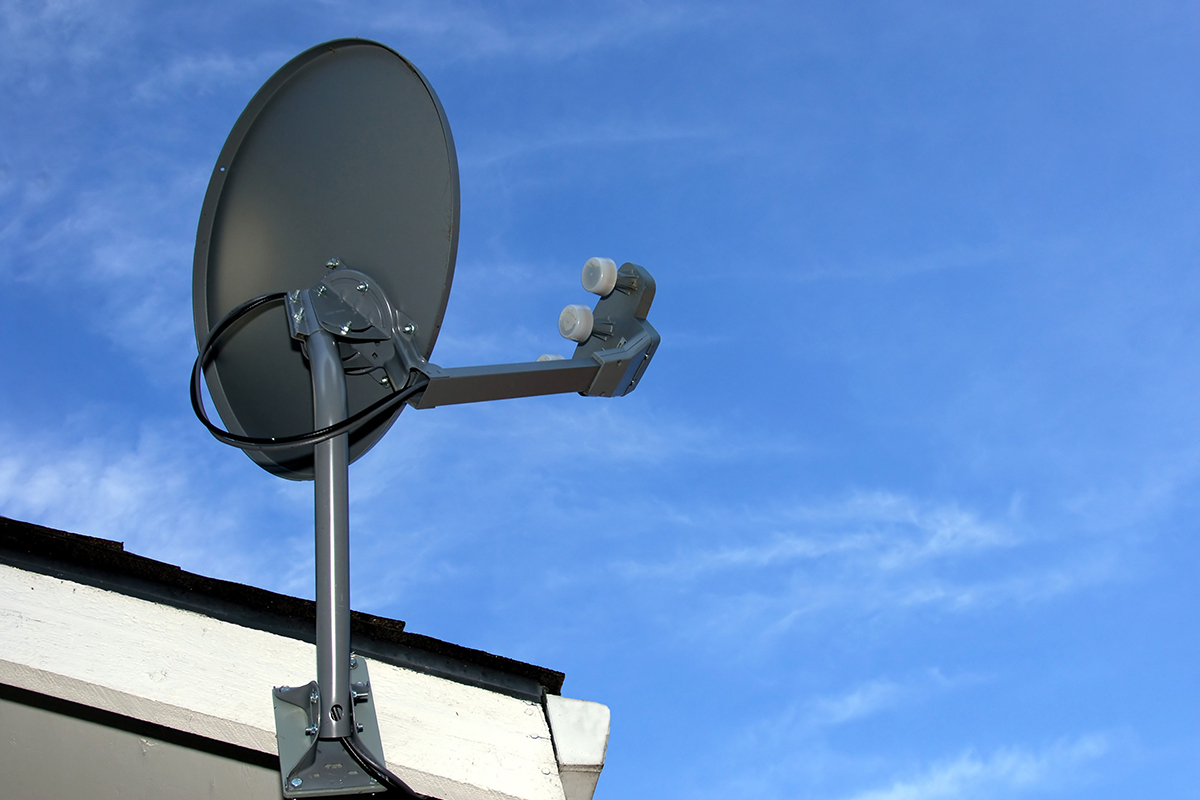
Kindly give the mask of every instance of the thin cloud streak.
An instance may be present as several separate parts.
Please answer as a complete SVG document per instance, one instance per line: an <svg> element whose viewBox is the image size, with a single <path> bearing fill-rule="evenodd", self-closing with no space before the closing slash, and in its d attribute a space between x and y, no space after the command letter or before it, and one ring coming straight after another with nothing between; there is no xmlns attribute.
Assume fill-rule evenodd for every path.
<svg viewBox="0 0 1200 800"><path fill-rule="evenodd" d="M1023 568L1019 574L993 579L983 575L975 580L954 580L902 574L885 579L869 568L838 568L825 575L817 572L791 575L773 585L765 578L759 579L759 587L746 592L732 586L718 593L720 599L712 613L701 617L693 634L697 639L715 635L744 638L752 630L762 644L783 637L805 619L831 621L846 616L899 617L926 607L954 614L983 611L1005 606L1019 607L1046 602L1064 595L1111 583L1122 577L1117 560L1108 557L1096 557L1077 564L1069 557L1068 563L1039 568Z"/></svg>
<svg viewBox="0 0 1200 800"><path fill-rule="evenodd" d="M939 669L932 668L915 675L878 677L858 682L840 691L819 693L794 698L778 713L758 720L744 728L736 737L738 747L746 751L789 752L812 748L815 743L824 741L832 730L911 707L926 706L943 696L991 681L981 676L966 673L948 676Z"/></svg>
<svg viewBox="0 0 1200 800"><path fill-rule="evenodd" d="M602 123L563 127L547 132L540 130L528 133L490 136L480 144L468 143L461 153L460 165L467 168L486 168L530 156L554 151L583 150L653 144L709 140L721 137L723 133L719 129L677 126L650 121L646 122L632 120L620 121L606 120Z"/></svg>
<svg viewBox="0 0 1200 800"><path fill-rule="evenodd" d="M0 64L5 65L0 80L9 85L21 84L26 90L39 92L48 86L40 72L29 73L31 67L41 68L47 65L65 63L74 68L90 65L102 59L118 40L131 38L135 28L134 3L87 0L57 0L53 2L39 2L27 0L11 0L0 5Z"/></svg>
<svg viewBox="0 0 1200 800"><path fill-rule="evenodd" d="M903 687L890 680L875 680L859 686L848 693L838 696L816 698L813 704L812 718L814 722L820 725L838 725L870 716L900 704L907 694Z"/></svg>
<svg viewBox="0 0 1200 800"><path fill-rule="evenodd" d="M1108 583L1121 577L1120 564L1117 555L1106 548L1079 558L1072 558L1067 563L996 580L970 584L958 584L951 582L933 582L912 588L908 593L895 596L894 601L901 606L941 605L954 609L989 608L1008 603L1023 605L1047 601L1068 593Z"/></svg>
<svg viewBox="0 0 1200 800"><path fill-rule="evenodd" d="M493 460L502 453L507 472L545 483L576 485L579 472L561 472L568 465L624 464L630 467L691 461L722 462L794 454L800 446L780 436L773 440L735 434L718 424L692 419L681 413L665 415L618 401L552 398L536 401L518 400L464 407L450 407L423 412L406 412L396 430L377 451L382 462L371 467L381 475L407 469L415 449L446 454L465 451L479 454L481 461Z"/></svg>
<svg viewBox="0 0 1200 800"><path fill-rule="evenodd" d="M203 190L203 171L165 165L140 181L127 176L113 177L107 186L73 194L66 212L50 220L39 219L35 204L26 203L16 210L16 221L3 238L14 243L22 258L14 260L7 277L19 284L52 281L66 299L87 298L73 318L136 357L151 379L182 374L195 347L191 323L190 272L194 242L191 231L164 220L188 219L190 212L182 213Z"/></svg>
<svg viewBox="0 0 1200 800"><path fill-rule="evenodd" d="M194 97L212 94L232 84L244 84L256 87L269 75L288 61L294 55L280 51L266 51L250 57L239 57L224 53L196 53L179 56L155 70L133 88L132 95L137 101L149 104L179 101L183 97Z"/></svg>
<svg viewBox="0 0 1200 800"><path fill-rule="evenodd" d="M897 780L888 787L871 790L850 796L846 800L946 800L1000 796L1011 797L1014 792L1025 794L1072 779L1083 766L1108 754L1111 748L1108 738L1102 734L1094 733L1071 740L1060 741L1035 753L1021 748L1001 749L983 758L970 751L951 761L934 765L919 776Z"/></svg>
<svg viewBox="0 0 1200 800"><path fill-rule="evenodd" d="M292 506L275 478L265 475L258 479L234 478L248 466L233 463L225 452L213 459L183 444L189 439L171 425L157 427L148 424L127 439L115 437L76 438L71 432L91 425L95 419L71 423L65 436L28 435L6 425L0 433L0 514L60 529L125 542L128 550L205 574L310 596L311 590L310 506ZM266 558L262 532L270 529L304 531L305 535L276 537L276 548L282 537L295 558ZM263 571L266 561L284 570Z"/></svg>
<svg viewBox="0 0 1200 800"><path fill-rule="evenodd" d="M640 509L646 530L674 530L680 543L675 558L609 561L601 574L616 576L648 606L676 607L683 623L673 626L673 635L688 641L736 642L752 650L801 635L799 626L821 628L851 618L902 621L923 608L956 615L1042 603L1121 580L1125 575L1119 542L1045 535L1014 516L989 519L951 502L936 505L888 492L873 492L835 501L799 503L755 514L712 505L680 515L661 509ZM740 543L715 547L696 546L689 543L721 540Z"/></svg>
<svg viewBox="0 0 1200 800"><path fill-rule="evenodd" d="M690 553L674 561L660 564L627 564L626 571L631 576L645 574L689 580L711 572L777 566L838 556L855 557L870 563L878 571L904 570L932 560L958 555L970 555L991 549L1017 546L1019 539L1005 524L986 521L954 504L929 507L892 492L860 493L840 502L801 504L777 509L766 518L739 514L743 528L778 531L767 541L736 547ZM734 519L726 519L723 523L733 525ZM800 527L802 532L785 530Z"/></svg>
<svg viewBox="0 0 1200 800"><path fill-rule="evenodd" d="M973 674L959 674L948 676L937 668L931 668L916 676L872 679L858 684L840 693L818 695L806 701L802 707L806 726L815 730L834 727L862 720L906 706L918 705L936 696L958 691L989 681L982 676Z"/></svg>
<svg viewBox="0 0 1200 800"><path fill-rule="evenodd" d="M503 19L479 5L412 4L402 10L370 17L370 26L381 31L415 35L429 43L443 43L442 58L455 61L472 61L500 58L553 61L575 58L598 51L623 49L640 44L644 39L709 24L719 16L718 10L712 7L689 5L653 5L641 3L625 3L584 18L560 17L532 21L516 18Z"/></svg>
<svg viewBox="0 0 1200 800"><path fill-rule="evenodd" d="M805 284L828 281L897 280L934 272L994 268L1012 259L1011 253L1005 248L996 246L988 248L974 247L927 253L912 258L869 264L838 264L823 266L812 266L804 269L782 272L771 269L762 276L787 283Z"/></svg>

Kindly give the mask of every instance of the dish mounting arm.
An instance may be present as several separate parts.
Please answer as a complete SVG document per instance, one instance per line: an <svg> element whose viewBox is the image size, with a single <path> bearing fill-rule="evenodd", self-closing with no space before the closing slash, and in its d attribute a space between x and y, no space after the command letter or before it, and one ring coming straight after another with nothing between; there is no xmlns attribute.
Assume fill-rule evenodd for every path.
<svg viewBox="0 0 1200 800"><path fill-rule="evenodd" d="M429 383L407 403L417 409L448 405L570 392L589 396L618 397L634 391L657 348L661 337L646 319L655 294L655 281L646 269L628 262L618 270L612 286L591 312L578 305L566 309L583 317L583 330L578 323L572 331L578 345L571 358L545 356L533 362L466 367L443 368L422 358L414 343L415 326L397 310L365 273L350 269L334 259L336 266L321 283L305 291L294 290L287 295L289 322L293 336L302 340L323 328L355 351L355 356L346 360L348 373L365 372L398 390L423 378Z"/></svg>

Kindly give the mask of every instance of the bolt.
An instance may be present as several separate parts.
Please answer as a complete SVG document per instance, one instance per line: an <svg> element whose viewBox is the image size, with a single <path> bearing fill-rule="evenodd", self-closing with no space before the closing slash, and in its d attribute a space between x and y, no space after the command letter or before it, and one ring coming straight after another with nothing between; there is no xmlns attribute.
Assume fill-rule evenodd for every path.
<svg viewBox="0 0 1200 800"><path fill-rule="evenodd" d="M299 787L303 784L303 780L299 777L295 777L290 780L290 785L295 788Z"/></svg>
<svg viewBox="0 0 1200 800"><path fill-rule="evenodd" d="M294 302L299 300L300 294L300 290L296 289L291 291L289 295L291 300Z"/></svg>
<svg viewBox="0 0 1200 800"><path fill-rule="evenodd" d="M345 322L341 327L341 332L344 336L346 334L350 331L351 327L350 322Z"/></svg>
<svg viewBox="0 0 1200 800"><path fill-rule="evenodd" d="M350 659L350 665L351 669L357 668L358 662L356 656L352 655Z"/></svg>
<svg viewBox="0 0 1200 800"><path fill-rule="evenodd" d="M328 269L334 269L341 266L340 259L336 257L332 257L326 262L325 267Z"/></svg>
<svg viewBox="0 0 1200 800"><path fill-rule="evenodd" d="M321 283L317 290L317 296L323 296L326 292L328 287Z"/></svg>
<svg viewBox="0 0 1200 800"><path fill-rule="evenodd" d="M318 726L314 725L311 725L305 728L305 734L309 736L315 736L318 732Z"/></svg>
<svg viewBox="0 0 1200 800"><path fill-rule="evenodd" d="M310 703L314 705L318 703L319 699L318 691L314 689L310 695Z"/></svg>
<svg viewBox="0 0 1200 800"><path fill-rule="evenodd" d="M402 332L406 334L411 335L416 332L416 325L412 323L408 323L402 327Z"/></svg>
<svg viewBox="0 0 1200 800"><path fill-rule="evenodd" d="M385 376L380 379L381 384L386 385L388 385L390 382L388 377Z"/></svg>
<svg viewBox="0 0 1200 800"><path fill-rule="evenodd" d="M360 293L364 293L369 289L368 285L365 281L361 282L357 285L357 289Z"/></svg>
<svg viewBox="0 0 1200 800"><path fill-rule="evenodd" d="M296 311L293 315L293 318L296 323L298 323L302 321L304 315L302 308Z"/></svg>
<svg viewBox="0 0 1200 800"><path fill-rule="evenodd" d="M360 733L364 732L364 726L360 723L356 723L356 730L359 734Z"/></svg>

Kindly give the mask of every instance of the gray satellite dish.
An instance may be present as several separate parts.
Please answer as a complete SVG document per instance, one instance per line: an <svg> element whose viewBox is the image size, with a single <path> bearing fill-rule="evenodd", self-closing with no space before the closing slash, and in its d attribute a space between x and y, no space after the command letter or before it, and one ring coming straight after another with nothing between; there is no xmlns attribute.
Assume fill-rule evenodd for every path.
<svg viewBox="0 0 1200 800"><path fill-rule="evenodd" d="M385 767L365 663L350 654L348 464L376 443L407 404L417 408L566 392L613 397L633 391L659 344L659 335L646 320L656 290L652 276L637 265L593 257L583 266L583 288L601 297L594 308L569 304L559 319L560 334L578 344L571 358L544 357L534 362L445 369L429 362L450 291L457 244L459 189L455 151L447 120L434 91L416 68L383 44L349 38L314 47L286 64L260 89L238 120L221 152L202 209L194 265L194 319L200 352L192 369L191 398L198 417L220 441L243 448L257 464L280 477L315 480L317 680L304 687L275 687L274 698L283 790L285 797L394 791L405 797L419 797ZM225 429L210 421L204 408L202 384L206 382ZM324 770L321 766L348 754L363 770Z"/></svg>
<svg viewBox="0 0 1200 800"><path fill-rule="evenodd" d="M194 317L197 341L202 342L217 320L248 297L313 285L324 277L327 262L335 257L372 277L415 329L413 348L427 359L433 349L448 300L457 250L459 199L457 160L450 129L436 94L416 68L388 47L362 40L339 40L307 50L278 71L255 95L231 131L212 175L200 218L194 266ZM205 375L215 406L231 431L269 437L301 433L311 429L310 376L300 345L278 321L279 309L266 308L246 317L238 334L225 340ZM294 479L312 479L312 446L248 452L257 463L275 474ZM366 373L347 378L348 409L353 414L393 391ZM384 434L401 407L350 434L351 461L362 455Z"/></svg>

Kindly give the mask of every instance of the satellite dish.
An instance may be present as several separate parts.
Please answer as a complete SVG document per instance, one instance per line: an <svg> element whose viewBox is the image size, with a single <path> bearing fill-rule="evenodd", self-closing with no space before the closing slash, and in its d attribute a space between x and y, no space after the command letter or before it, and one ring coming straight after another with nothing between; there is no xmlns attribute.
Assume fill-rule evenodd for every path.
<svg viewBox="0 0 1200 800"><path fill-rule="evenodd" d="M429 358L442 323L454 273L459 223L459 187L457 161L451 132L437 95L421 73L395 51L374 42L348 38L313 47L284 65L255 95L234 125L214 168L202 210L195 252L193 294L196 337L201 344L217 320L249 297L313 285L323 278L332 259L370 275L414 329L413 346L420 355ZM204 372L214 404L230 431L262 437L285 436L313 429L309 369L299 343L290 336L279 307L263 307L244 319L236 336L227 337ZM289 479L313 479L312 445L247 452L261 467ZM364 373L347 376L348 407L351 415L390 394L393 389ZM378 441L403 407L382 416L350 433L350 457L353 462Z"/></svg>
<svg viewBox="0 0 1200 800"><path fill-rule="evenodd" d="M452 135L436 94L418 70L391 49L370 41L346 38L312 48L286 64L260 89L236 123L218 159L202 209L194 261L193 310L199 353L192 370L191 399L198 417L219 440L244 449L257 464L282 478L314 480L317 680L304 687L276 687L273 694L284 797L394 792L407 798L421 798L385 767L365 661L350 654L348 467L384 434L406 404L418 408L567 392L609 397L625 395L637 386L660 341L647 317L657 288L648 270L596 257L584 264L582 287L600 297L594 308L569 304L558 321L561 335L577 343L572 357L544 356L534 362L443 369L429 361L445 312L456 256L459 210L458 174ZM208 419L201 386L205 382L226 429ZM341 771L322 767L347 755L363 769Z"/></svg>

